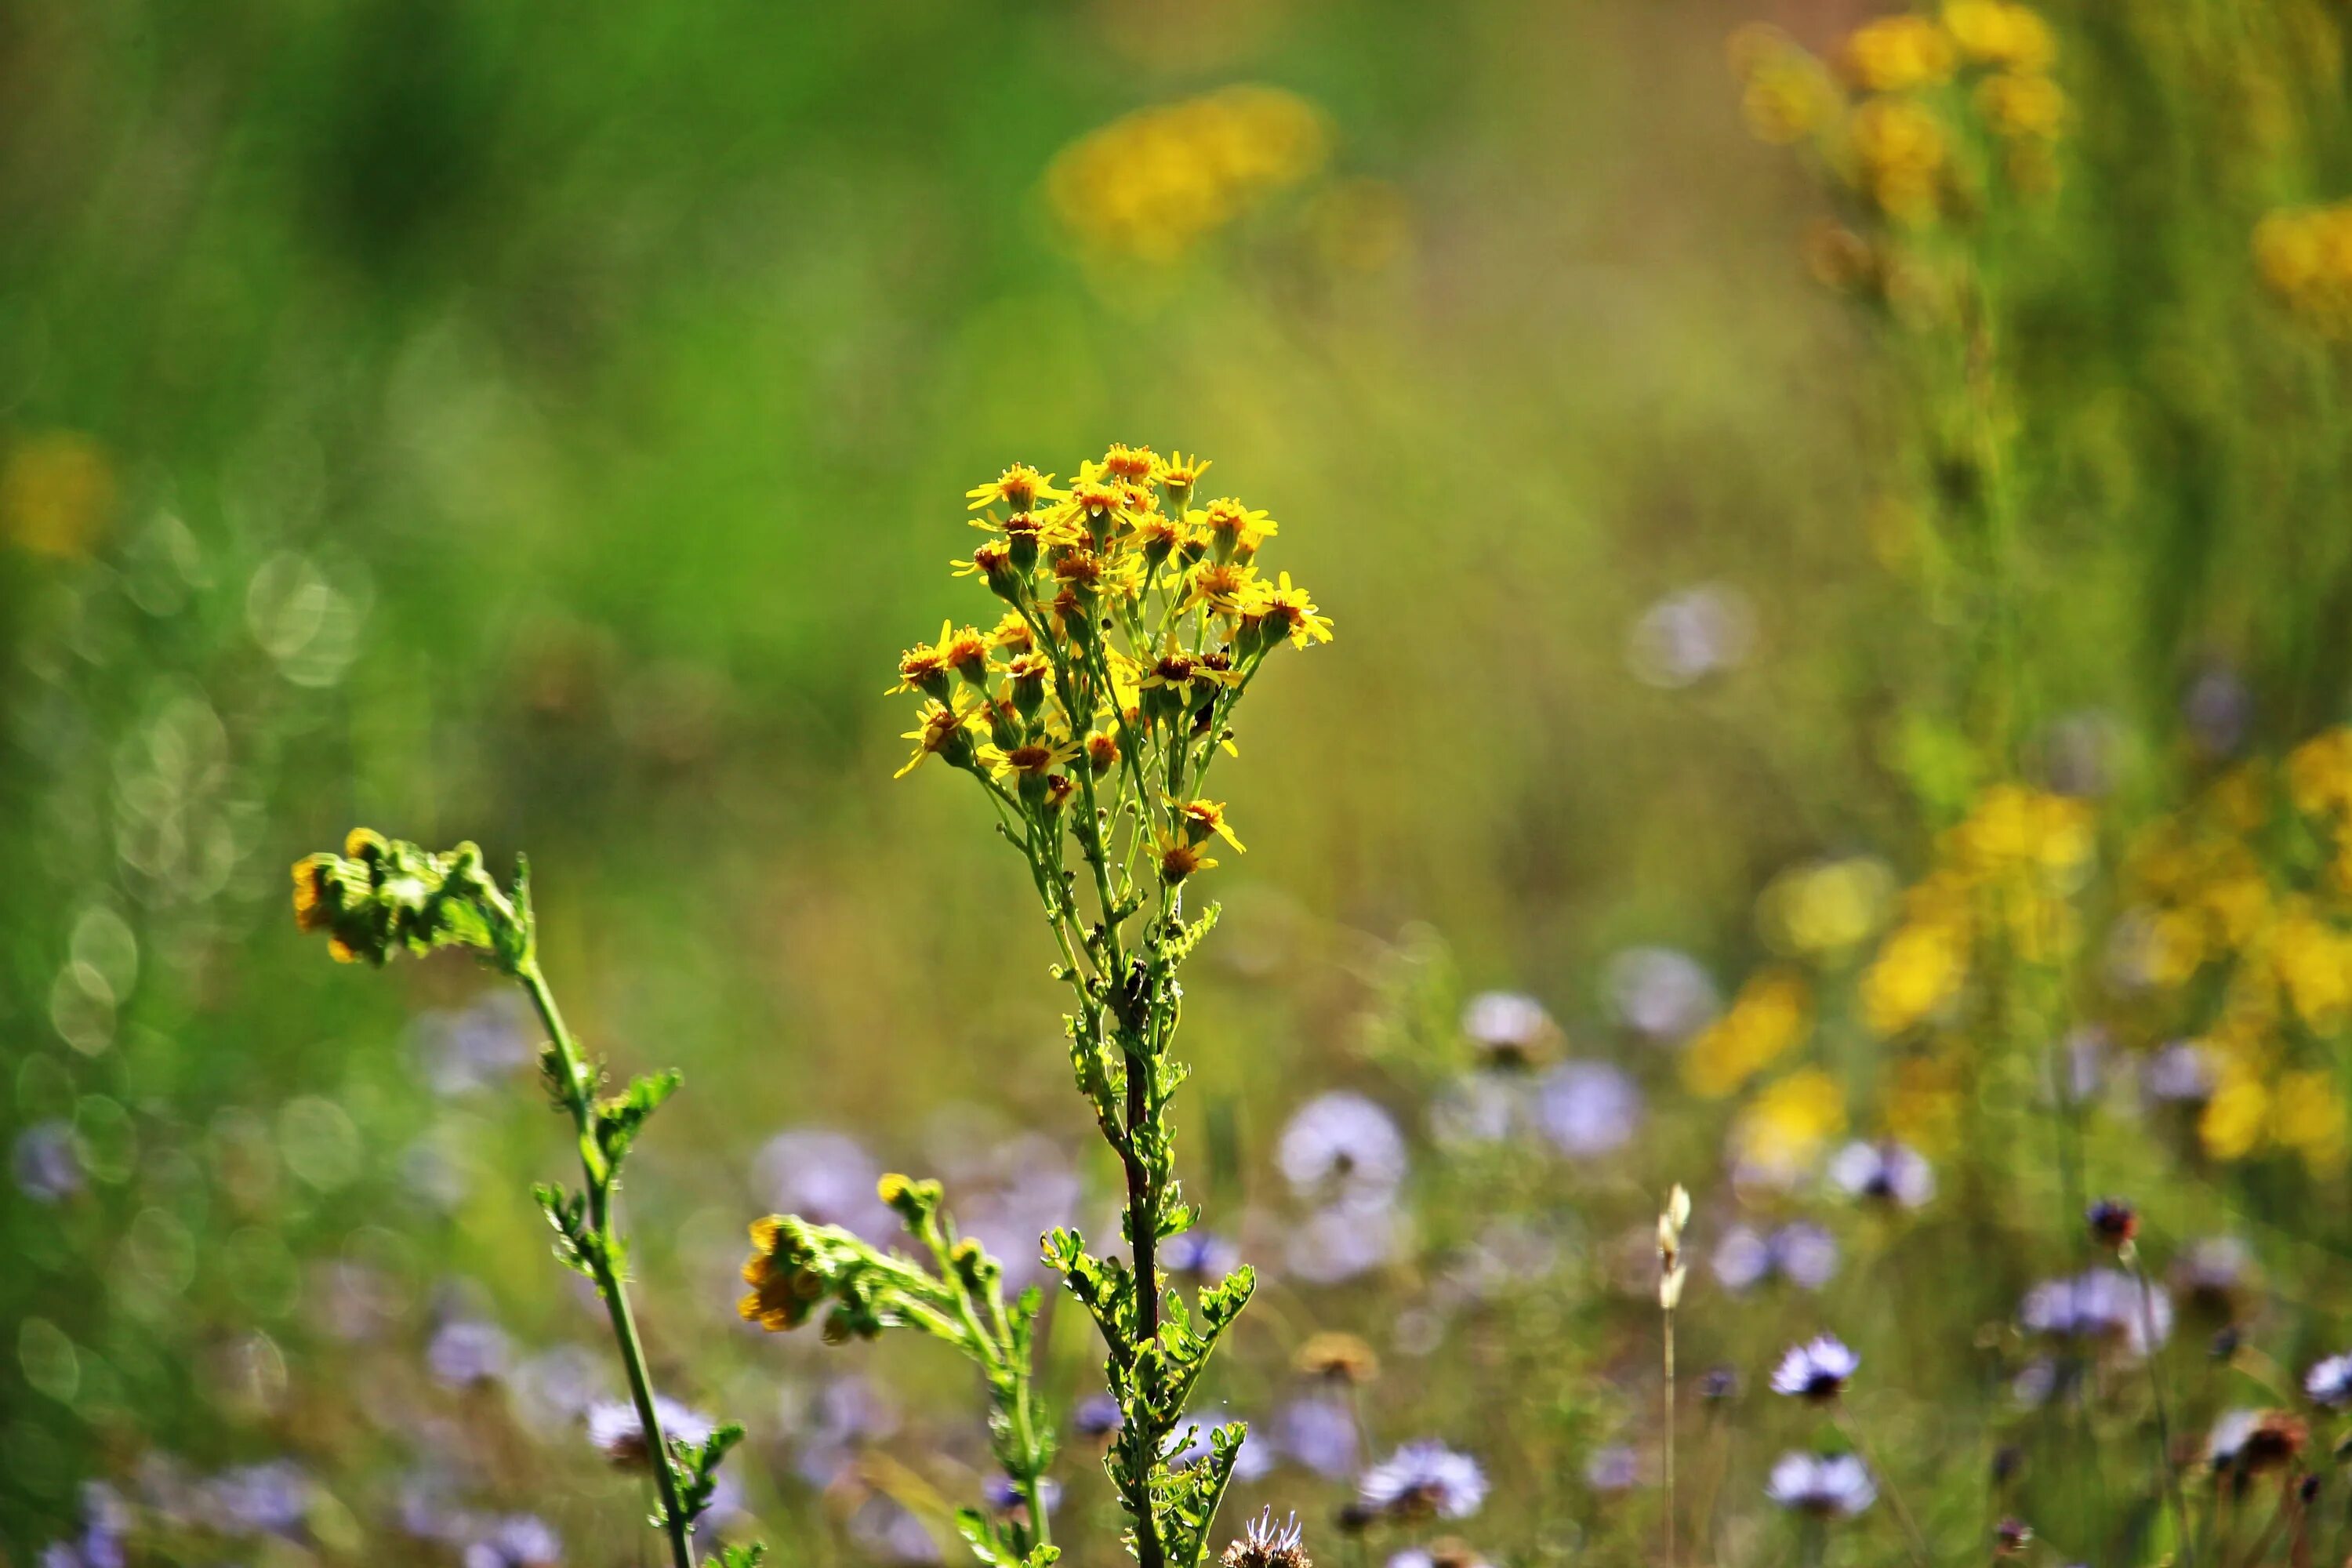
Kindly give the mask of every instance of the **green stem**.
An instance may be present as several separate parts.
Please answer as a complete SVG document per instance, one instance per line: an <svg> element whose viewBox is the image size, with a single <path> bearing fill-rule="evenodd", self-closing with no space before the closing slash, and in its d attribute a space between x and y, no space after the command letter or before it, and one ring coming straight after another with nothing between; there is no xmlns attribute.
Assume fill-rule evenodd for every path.
<svg viewBox="0 0 2352 1568"><path fill-rule="evenodd" d="M2158 1347L2151 1289L2134 1245L2126 1242L2124 1260L2136 1284L2158 1431L2159 1472L2175 1521L2181 1549L2183 1568L2193 1568L2194 1555L2190 1543L2189 1522L2173 1453L2168 1409L2158 1359Z"/></svg>
<svg viewBox="0 0 2352 1568"><path fill-rule="evenodd" d="M597 1145L594 1129L593 1077L564 1024L552 994L534 958L525 958L515 973L533 1004L559 1057L567 1106L574 1120L589 1203L589 1215L598 1243L587 1258L606 1309L643 1433L674 1568L695 1568L689 1524L680 1506L675 1472L662 1429L644 1352L624 1282L611 1261L619 1239L613 1225L610 1200L614 1174Z"/></svg>

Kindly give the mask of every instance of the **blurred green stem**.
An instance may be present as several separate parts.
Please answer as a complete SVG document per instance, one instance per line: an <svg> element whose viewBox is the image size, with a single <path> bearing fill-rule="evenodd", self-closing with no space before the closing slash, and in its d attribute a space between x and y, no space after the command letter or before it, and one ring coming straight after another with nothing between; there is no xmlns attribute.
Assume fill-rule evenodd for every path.
<svg viewBox="0 0 2352 1568"><path fill-rule="evenodd" d="M674 1568L695 1568L690 1526L680 1505L675 1472L661 1426L642 1345L616 1258L624 1254L611 1215L613 1172L595 1138L594 1077L564 1024L551 989L532 955L523 959L514 971L538 1014L558 1058L565 1101L574 1121L588 1203L588 1218L598 1244L585 1254L605 1306L638 1415L659 1501L661 1522L669 1542Z"/></svg>
<svg viewBox="0 0 2352 1568"><path fill-rule="evenodd" d="M2172 1510L2181 1545L2183 1568L2191 1568L2196 1558L2190 1542L2189 1522L2173 1453L2168 1408L2158 1359L2158 1342L2150 1286L2134 1244L2126 1240L2121 1250L2121 1258L2135 1281L2158 1432L2159 1476Z"/></svg>
<svg viewBox="0 0 2352 1568"><path fill-rule="evenodd" d="M1925 1539L1892 1477L1867 1439L1847 1406L1841 1400L1835 1409L1835 1423L1877 1478L1919 1568L1931 1568L1932 1557Z"/></svg>

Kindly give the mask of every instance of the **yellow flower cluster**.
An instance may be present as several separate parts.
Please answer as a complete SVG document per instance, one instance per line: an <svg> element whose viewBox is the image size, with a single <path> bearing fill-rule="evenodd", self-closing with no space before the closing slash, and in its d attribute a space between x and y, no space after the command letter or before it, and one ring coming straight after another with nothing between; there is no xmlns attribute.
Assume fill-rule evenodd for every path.
<svg viewBox="0 0 2352 1568"><path fill-rule="evenodd" d="M1967 141L1977 134L1990 140L2011 183L2026 193L2046 189L2054 176L2053 150L2067 119L2065 96L2049 74L2057 56L2054 37L2040 13L2011 0L1948 0L1937 16L1907 13L1874 19L1853 31L1835 52L1836 70L1775 28L1757 24L1734 34L1730 60L1742 83L1744 117L1756 137L1780 145L1814 141L1832 177L1899 230L1917 229L1968 204ZM1817 266L1845 281L1883 268L1864 241L1846 234L1843 245L1817 252Z"/></svg>
<svg viewBox="0 0 2352 1568"><path fill-rule="evenodd" d="M2189 1035L2210 1066L2213 1082L2198 1117L2198 1135L2210 1156L2232 1162L2276 1150L2294 1153L2317 1173L2341 1170L2348 1154L2347 1110L2332 1072L2316 1064L2315 1043L2339 1040L2352 1024L2352 730L2336 729L2307 741L2278 765L2250 762L2224 775L2183 810L2158 820L2137 837L2125 863L2125 905L2110 943L2118 977L2150 1005L2140 1028L2150 1042Z"/></svg>
<svg viewBox="0 0 2352 1568"><path fill-rule="evenodd" d="M1941 837L1933 869L1902 897L1903 915L1860 978L1859 994L1864 1022L1881 1037L1901 1036L1938 1017L1958 999L1987 942L1997 941L2028 962L2053 963L2075 943L2078 931L2070 900L2090 868L2095 846L2093 819L2084 802L2013 784L1993 785L1979 795L1967 817Z"/></svg>
<svg viewBox="0 0 2352 1568"><path fill-rule="evenodd" d="M1220 804L1197 795L1218 748L1229 749L1232 709L1273 649L1330 641L1332 626L1288 574L1262 576L1257 557L1278 526L1266 512L1229 498L1193 504L1208 460L1117 445L1058 489L1052 475L1018 464L967 493L984 541L952 570L986 586L1006 608L990 629L944 623L936 642L918 644L900 658L897 690L923 700L905 774L931 755L980 779L994 798L1004 824L1045 875L1059 876L1062 834L1074 830L1106 889L1116 871L1109 838L1122 826L1097 799L1097 780L1122 806L1129 865L1146 835L1162 882L1171 887L1217 863L1204 853L1212 838L1242 849Z"/></svg>
<svg viewBox="0 0 2352 1568"><path fill-rule="evenodd" d="M1844 1131L1847 1120L1843 1095L1834 1080L1820 1069L1808 1067L1771 1084L1741 1111L1732 1128L1731 1145L1734 1163L1746 1175L1776 1184L1787 1184L1815 1169L1831 1141Z"/></svg>
<svg viewBox="0 0 2352 1568"><path fill-rule="evenodd" d="M1331 142L1327 122L1316 107L1293 93L1271 87L1240 85L1180 102L1138 110L1091 132L1058 153L1047 175L1047 195L1065 228L1087 249L1156 264L1173 261L1279 191L1298 185L1322 169Z"/></svg>
<svg viewBox="0 0 2352 1568"><path fill-rule="evenodd" d="M2352 201L2326 206L2281 210L2269 214L2256 226L2252 244L2255 267L2264 285L2298 321L2330 339L2352 338Z"/></svg>
<svg viewBox="0 0 2352 1568"><path fill-rule="evenodd" d="M1748 977L1730 1008L1692 1041L1682 1057L1681 1074L1686 1088L1706 1098L1720 1098L1735 1093L1804 1039L1811 1026L1811 992L1803 977L1787 969L1767 969Z"/></svg>

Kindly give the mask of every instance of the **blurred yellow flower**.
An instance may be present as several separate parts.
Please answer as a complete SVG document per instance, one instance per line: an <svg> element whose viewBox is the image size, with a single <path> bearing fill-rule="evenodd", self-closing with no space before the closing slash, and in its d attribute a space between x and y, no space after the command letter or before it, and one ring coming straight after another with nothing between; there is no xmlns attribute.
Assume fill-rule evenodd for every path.
<svg viewBox="0 0 2352 1568"><path fill-rule="evenodd" d="M1895 890L1894 873L1875 857L1853 856L1795 867L1775 878L1759 899L1758 917L1768 940L1785 950L1814 957L1834 957L1870 939L1881 926Z"/></svg>
<svg viewBox="0 0 2352 1568"><path fill-rule="evenodd" d="M2044 17L2028 6L1998 0L1951 0L1942 7L1941 17L1947 34L1969 62L2031 73L2045 72L2056 58L2055 37Z"/></svg>
<svg viewBox="0 0 2352 1568"><path fill-rule="evenodd" d="M2321 335L2335 338L2352 336L2352 201L2329 206L2274 211L2260 220L2252 237L2255 265L2263 282L2291 313Z"/></svg>
<svg viewBox="0 0 2352 1568"><path fill-rule="evenodd" d="M2200 1143L2211 1157L2224 1162L2243 1159L2256 1150L2262 1142L2271 1110L2271 1097L2254 1070L2234 1056L2218 1055L2216 1088L2200 1117L2198 1131Z"/></svg>
<svg viewBox="0 0 2352 1568"><path fill-rule="evenodd" d="M1087 248L1155 264L1174 261L1276 192L1300 184L1324 167L1331 138L1322 112L1302 98L1279 89L1243 84L1183 101L1134 111L1082 137L1057 154L1046 176L1048 198L1065 228Z"/></svg>
<svg viewBox="0 0 2352 1568"><path fill-rule="evenodd" d="M29 436L11 443L0 469L0 537L35 553L65 559L87 554L110 518L118 492L114 472L104 448L91 437L74 431L51 431Z"/></svg>
<svg viewBox="0 0 2352 1568"><path fill-rule="evenodd" d="M2297 1153L2315 1174L2334 1174L2344 1167L2347 1151L2346 1108L2331 1074L2321 1070L2297 1070L2282 1075L2276 1089L2273 1131L2278 1142Z"/></svg>
<svg viewBox="0 0 2352 1568"><path fill-rule="evenodd" d="M1843 1096L1834 1080L1818 1068L1803 1068L1768 1087L1738 1117L1732 1132L1733 1157L1741 1167L1768 1180L1788 1181L1806 1173L1817 1164L1830 1140L1843 1131L1847 1121Z"/></svg>
<svg viewBox="0 0 2352 1568"><path fill-rule="evenodd" d="M1732 68L1742 85L1742 115L1750 132L1760 141L1775 144L1791 144L1823 126L1839 109L1843 96L1822 63L1776 28L1759 24L1742 27L1732 36L1727 51Z"/></svg>
<svg viewBox="0 0 2352 1568"><path fill-rule="evenodd" d="M1884 1037L1900 1034L1929 1019L1957 996L1968 974L1968 940L1965 927L1937 919L1910 922L1891 934L1860 980L1859 990L1864 1019L1871 1030Z"/></svg>
<svg viewBox="0 0 2352 1568"><path fill-rule="evenodd" d="M1748 979L1729 1010L1694 1039L1683 1056L1680 1073L1687 1088L1707 1098L1721 1098L1737 1091L1804 1037L1811 1023L1810 993L1803 979L1789 970L1765 970Z"/></svg>
<svg viewBox="0 0 2352 1568"><path fill-rule="evenodd" d="M2013 71L1987 77L1977 87L1974 97L1979 113L1995 133L2005 138L2055 140L2063 129L2067 107L2065 95L2049 77L2028 71Z"/></svg>
<svg viewBox="0 0 2352 1568"><path fill-rule="evenodd" d="M1865 101L1854 111L1848 128L1848 144L1855 161L1860 184L1888 216L1905 223L1919 224L1934 217L1938 204L1939 178L1947 158L1946 133L1931 111L1908 98L1879 97Z"/></svg>
<svg viewBox="0 0 2352 1568"><path fill-rule="evenodd" d="M1868 22L1848 36L1843 55L1848 73L1865 90L1881 93L1900 92L1941 82L1950 78L1957 61L1953 37L1932 19L1914 15L1898 15Z"/></svg>

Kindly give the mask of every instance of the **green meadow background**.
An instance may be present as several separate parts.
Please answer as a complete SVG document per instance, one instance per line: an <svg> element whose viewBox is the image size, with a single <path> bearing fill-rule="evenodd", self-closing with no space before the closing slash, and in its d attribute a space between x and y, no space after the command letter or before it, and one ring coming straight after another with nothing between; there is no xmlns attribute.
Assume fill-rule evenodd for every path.
<svg viewBox="0 0 2352 1568"><path fill-rule="evenodd" d="M2095 752L2103 861L2234 756L2273 756L2346 716L2352 550L2338 351L2266 294L2251 238L2263 214L2352 195L2340 5L2059 0L2049 8L2069 110L2053 192L1950 222L1957 266L1982 270L2014 532L1997 596L1941 523L1936 333L1821 284L1806 255L1838 180L1747 132L1726 39L1759 18L1825 57L1865 10L1792 0L1431 5L1418 0L490 5L441 0L25 3L0 22L0 1142L59 1126L83 1179L59 1202L0 1187L0 1558L23 1563L79 1527L82 1481L296 1458L315 1488L305 1529L265 1542L153 1548L142 1561L456 1561L392 1528L392 1480L439 1444L488 1482L481 1506L548 1516L581 1563L638 1562L635 1494L581 1443L529 1436L481 1394L420 1394L419 1345L451 1279L524 1347L602 1342L547 1255L527 1183L559 1172L566 1145L526 1073L454 1099L426 1081L414 1021L487 994L456 961L352 972L293 930L284 868L352 826L531 858L550 971L577 1026L617 1068L685 1070L630 1170L635 1270L664 1385L752 1426L743 1508L789 1563L868 1561L842 1528L857 1498L796 1479L780 1397L851 1358L919 1412L882 1451L952 1494L977 1405L945 1357L758 1341L732 1315L755 1153L782 1129L836 1127L919 1173L950 1126L1041 1131L1108 1192L1074 1095L1026 888L965 796L927 769L894 784L908 711L883 695L902 647L988 607L945 568L971 547L961 492L1016 459L1064 475L1115 440L1212 456L1207 490L1262 506L1339 637L1263 681L1223 789L1248 850L1214 874L1228 917L1192 996L1186 1165L1217 1220L1278 1195L1273 1142L1300 1100L1344 1086L1381 1098L1416 1139L1420 1248L1348 1289L1281 1288L1237 1353L1234 1396L1265 1398L1307 1330L1355 1330L1390 1359L1380 1444L1430 1431L1479 1450L1498 1491L1471 1531L1494 1561L1643 1560L1654 1499L1607 1512L1577 1478L1616 1413L1649 1408L1651 1319L1610 1285L1613 1243L1675 1179L1719 1196L1723 1111L1611 1032L1604 966L1629 944L1686 950L1728 997L1769 951L1757 895L1791 864L1867 853L1908 882L1982 783L2064 784ZM1398 1068L1399 1014L1493 986L1538 996L1580 1055L1618 1056L1652 1092L1643 1136L1572 1180L1515 1164L1489 1185L1420 1140L1432 1064ZM1971 1348L2031 1278L2075 1256L2042 1132L1939 1150L1948 1206L2021 1188L2031 1205L1961 1215L1888 1264L1916 1309L1871 1331L1874 1367L1919 1370L1891 1447L1927 1455L1938 1417L1990 1446L1999 1394ZM1118 116L1240 83L1278 86L1320 112L1325 156L1170 258L1108 255L1055 207L1055 155ZM2094 1182L2131 1180L2166 1236L2242 1219L2305 1314L2273 1348L2283 1366L2324 1343L2341 1273L2341 1172L2230 1171L2126 1124L2089 1134ZM1412 1355L1393 1342L1451 1245L1506 1208L1565 1247L1565 1274ZM336 1264L386 1282L385 1326L356 1342L320 1326ZM1075 1448L1060 1470L1087 1562L1110 1561L1102 1478ZM1055 1325L1049 1383L1067 1400L1091 1388L1097 1352L1074 1315ZM1721 660L1661 677L1657 637L1695 601ZM1736 1342L1749 1362L1837 1313L1780 1298ZM1247 1491L1324 1526L1346 1488L1280 1476ZM1974 1458L1936 1514L1968 1542L1985 1504ZM1723 1553L1777 1563L1793 1548L1757 1514ZM2087 987L2063 986L2034 1027L2095 1022ZM1980 679L1997 657L2009 682L1989 740ZM2236 729L2220 752L2193 732L2220 702ZM2109 1481L2147 1465L2129 1416Z"/></svg>

